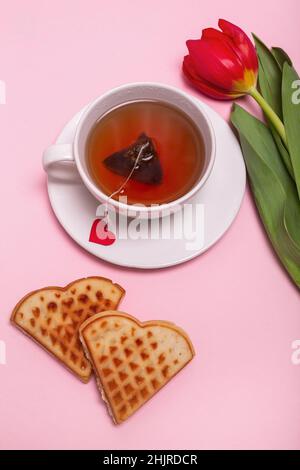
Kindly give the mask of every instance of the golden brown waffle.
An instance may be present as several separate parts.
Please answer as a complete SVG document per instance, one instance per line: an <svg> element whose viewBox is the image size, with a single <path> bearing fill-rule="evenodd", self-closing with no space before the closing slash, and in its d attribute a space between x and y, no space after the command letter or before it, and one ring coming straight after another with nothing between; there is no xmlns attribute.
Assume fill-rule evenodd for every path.
<svg viewBox="0 0 300 470"><path fill-rule="evenodd" d="M59 287L48 287L29 293L16 306L11 317L12 323L37 342L61 361L85 383L89 380L92 370L90 363L86 359L78 335L79 328L83 321L98 312L112 308L116 308L125 292L123 288L109 280L101 277L89 277L75 281L63 288Z"/></svg>
<svg viewBox="0 0 300 470"><path fill-rule="evenodd" d="M192 359L194 355L194 350L190 340L184 331L171 323L160 321L150 321L142 323L133 317L124 313L116 311L109 311L98 314L87 320L81 325L79 335L85 351L92 364L103 399L107 403L109 411L116 423L120 423L125 420L144 404Z"/></svg>

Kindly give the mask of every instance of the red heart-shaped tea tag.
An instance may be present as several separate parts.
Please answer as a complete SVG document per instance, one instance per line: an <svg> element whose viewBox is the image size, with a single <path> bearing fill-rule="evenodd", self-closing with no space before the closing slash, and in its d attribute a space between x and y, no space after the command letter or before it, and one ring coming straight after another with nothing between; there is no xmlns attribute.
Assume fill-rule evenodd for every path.
<svg viewBox="0 0 300 470"><path fill-rule="evenodd" d="M92 225L89 238L89 241L95 243L106 246L112 245L116 240L116 238L115 234L108 230L107 220L103 219L95 219Z"/></svg>

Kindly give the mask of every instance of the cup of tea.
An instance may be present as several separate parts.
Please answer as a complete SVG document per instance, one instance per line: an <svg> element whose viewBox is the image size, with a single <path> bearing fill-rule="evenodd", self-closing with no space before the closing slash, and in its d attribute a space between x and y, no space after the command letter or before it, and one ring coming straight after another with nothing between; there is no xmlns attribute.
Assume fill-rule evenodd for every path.
<svg viewBox="0 0 300 470"><path fill-rule="evenodd" d="M55 167L56 174L63 165L70 162L76 166L82 182L98 201L118 211L130 215L151 217L161 216L175 210L190 200L203 186L209 177L215 161L215 135L209 119L192 97L178 89L167 85L146 82L122 85L104 94L92 102L84 111L77 126L73 142L69 144L55 144L47 148L43 155L43 165L46 172L50 172Z"/></svg>

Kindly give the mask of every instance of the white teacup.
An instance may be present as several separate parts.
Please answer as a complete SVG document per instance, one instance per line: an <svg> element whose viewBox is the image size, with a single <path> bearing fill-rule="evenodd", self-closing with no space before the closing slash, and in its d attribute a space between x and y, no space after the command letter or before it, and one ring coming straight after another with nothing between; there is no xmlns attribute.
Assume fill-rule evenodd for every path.
<svg viewBox="0 0 300 470"><path fill-rule="evenodd" d="M130 215L152 217L160 216L172 212L185 203L201 189L207 180L213 167L215 158L215 135L209 119L204 112L189 95L171 86L148 82L141 82L122 85L104 94L91 103L84 111L77 126L74 141L69 144L55 144L47 148L43 155L43 166L46 172L50 172L52 167L56 167L56 172L62 162L73 162L76 166L83 183L96 199L120 212L124 212ZM202 172L194 186L185 194L179 198L168 203L154 206L130 205L110 198L97 186L89 173L86 157L86 144L90 131L98 120L114 108L120 105L137 100L157 100L177 107L190 117L200 132L204 140L205 156L205 162Z"/></svg>

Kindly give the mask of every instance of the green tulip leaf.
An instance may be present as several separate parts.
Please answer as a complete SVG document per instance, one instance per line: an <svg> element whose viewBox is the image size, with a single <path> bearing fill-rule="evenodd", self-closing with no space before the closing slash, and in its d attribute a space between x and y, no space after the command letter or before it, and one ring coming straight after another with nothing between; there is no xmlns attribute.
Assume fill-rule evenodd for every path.
<svg viewBox="0 0 300 470"><path fill-rule="evenodd" d="M259 69L258 78L260 90L263 96L279 117L282 118L281 89L282 77L282 73L277 61L271 52L263 42L258 37L253 34L254 39L259 62Z"/></svg>
<svg viewBox="0 0 300 470"><path fill-rule="evenodd" d="M291 66L292 66L292 62L290 58L286 52L281 48L277 47L273 47L272 46L271 51L276 60L278 64L282 71L284 63L286 62Z"/></svg>
<svg viewBox="0 0 300 470"><path fill-rule="evenodd" d="M259 63L259 84L260 90L263 96L273 109L278 116L282 119L282 74L281 63L284 63L284 58L290 60L285 52L279 48L273 48L273 54L261 40L253 34L255 42ZM278 149L283 160L290 175L294 179L293 169L289 153L282 141L280 137L268 118L266 116L266 120L271 130Z"/></svg>
<svg viewBox="0 0 300 470"><path fill-rule="evenodd" d="M274 249L290 276L298 287L300 287L300 205L295 184L287 171L276 146L269 128L238 105L234 105L230 120L238 131L252 191L260 216Z"/></svg>
<svg viewBox="0 0 300 470"><path fill-rule="evenodd" d="M285 127L290 158L292 165L298 192L300 199L300 96L299 89L297 92L297 87L299 88L300 84L300 80L298 75L294 68L290 66L286 61L283 67L282 92L283 120Z"/></svg>
<svg viewBox="0 0 300 470"><path fill-rule="evenodd" d="M286 202L284 216L284 221L287 233L291 241L300 252L300 228L299 207L299 203L296 197L288 197Z"/></svg>
<svg viewBox="0 0 300 470"><path fill-rule="evenodd" d="M281 139L281 138L269 120L267 120L277 147L283 160L290 175L293 179L295 179L290 157L289 153L286 148Z"/></svg>

